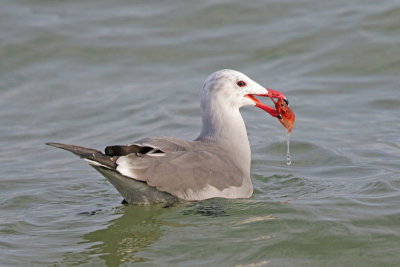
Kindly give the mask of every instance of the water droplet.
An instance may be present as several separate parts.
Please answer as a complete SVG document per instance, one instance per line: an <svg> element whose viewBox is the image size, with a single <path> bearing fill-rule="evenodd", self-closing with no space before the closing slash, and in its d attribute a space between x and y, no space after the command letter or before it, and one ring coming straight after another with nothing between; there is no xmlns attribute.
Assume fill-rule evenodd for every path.
<svg viewBox="0 0 400 267"><path fill-rule="evenodd" d="M287 149L287 164L288 166L291 165L290 150L290 146L289 148L290 142L289 138L290 134L289 132L286 133Z"/></svg>

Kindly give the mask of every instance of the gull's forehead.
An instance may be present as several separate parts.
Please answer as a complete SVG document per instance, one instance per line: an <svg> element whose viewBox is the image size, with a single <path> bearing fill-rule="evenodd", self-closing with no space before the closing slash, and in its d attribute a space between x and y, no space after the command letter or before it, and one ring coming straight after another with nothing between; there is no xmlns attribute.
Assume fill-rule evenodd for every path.
<svg viewBox="0 0 400 267"><path fill-rule="evenodd" d="M217 86L220 87L224 84L231 84L235 83L240 80L247 79L248 79L248 77L241 73L237 71L226 69L225 70L221 70L216 72L209 76L209 77L206 81L206 85L213 87Z"/></svg>

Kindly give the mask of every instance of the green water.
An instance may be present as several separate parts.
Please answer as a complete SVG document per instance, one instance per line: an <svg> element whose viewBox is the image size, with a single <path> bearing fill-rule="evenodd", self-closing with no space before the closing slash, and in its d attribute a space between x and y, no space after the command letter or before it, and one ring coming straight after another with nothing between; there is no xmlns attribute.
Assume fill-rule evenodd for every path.
<svg viewBox="0 0 400 267"><path fill-rule="evenodd" d="M400 3L396 1L173 1L48 1L44 0L18 1L4 0L0 12L0 266L345 266L400 266ZM56 141L101 149L110 144L126 144L150 135L168 135L190 140L198 135L200 128L199 92L205 77L221 68L232 68L243 72L262 85L284 92L297 116L290 138L291 165L287 167L285 131L279 122L258 109L247 107L242 110L252 148L252 177L255 190L253 198L244 200L210 200L202 202L181 204L166 208L161 206L123 206L120 195L101 175L72 155L46 146L45 142Z"/></svg>

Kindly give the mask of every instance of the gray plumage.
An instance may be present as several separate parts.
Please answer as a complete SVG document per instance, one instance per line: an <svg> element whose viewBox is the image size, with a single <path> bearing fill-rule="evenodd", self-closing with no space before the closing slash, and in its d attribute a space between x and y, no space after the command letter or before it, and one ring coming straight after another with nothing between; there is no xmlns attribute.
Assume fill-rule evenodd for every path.
<svg viewBox="0 0 400 267"><path fill-rule="evenodd" d="M250 169L251 153L245 126L239 111L240 106L255 105L254 101L245 96L249 94L267 95L268 91L241 73L231 70L222 70L213 74L205 81L201 95L202 121L202 129L198 138L193 141L184 141L169 137L151 137L143 139L129 145L107 146L104 153L97 150L71 145L67 145L56 143L47 143L48 145L67 150L83 158L111 182L125 199L129 203L143 203L168 202L182 200L200 200L217 197L232 198L249 198L254 191L250 177ZM239 81L244 81L246 86L239 86Z"/></svg>

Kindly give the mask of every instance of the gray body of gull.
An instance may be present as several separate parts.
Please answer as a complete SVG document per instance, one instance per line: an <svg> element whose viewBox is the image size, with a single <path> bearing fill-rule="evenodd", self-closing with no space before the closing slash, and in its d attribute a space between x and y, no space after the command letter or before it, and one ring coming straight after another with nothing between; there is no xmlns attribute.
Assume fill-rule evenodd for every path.
<svg viewBox="0 0 400 267"><path fill-rule="evenodd" d="M220 70L209 76L205 81L201 94L202 128L199 136L193 141L185 141L163 136L145 138L128 145L107 146L104 153L97 150L78 146L55 143L46 143L52 146L67 150L81 157L104 176L120 193L128 203L148 203L171 202L183 200L192 201L214 198L226 198L231 199L252 197L253 187L250 175L251 152L245 124L238 108L244 106L255 106L267 111L272 117L280 117L277 111L257 100L254 96L273 97L287 101L283 94L263 87L243 74L233 70Z"/></svg>

